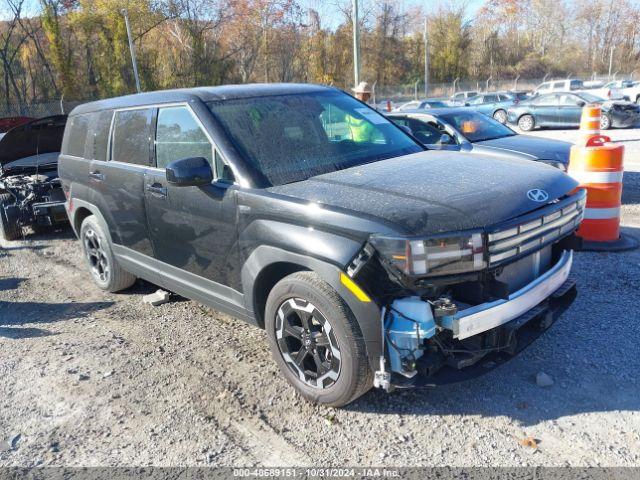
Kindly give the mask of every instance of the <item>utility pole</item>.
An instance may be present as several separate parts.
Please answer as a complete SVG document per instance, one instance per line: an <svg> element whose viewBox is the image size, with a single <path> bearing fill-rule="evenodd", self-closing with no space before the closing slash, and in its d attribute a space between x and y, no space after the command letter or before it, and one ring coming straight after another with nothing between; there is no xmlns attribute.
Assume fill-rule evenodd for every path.
<svg viewBox="0 0 640 480"><path fill-rule="evenodd" d="M133 68L136 85L136 89L139 94L141 91L140 82L138 72L135 50L135 47L133 42L131 30L128 15L127 9L123 9L122 13L124 16L128 39Z"/></svg>
<svg viewBox="0 0 640 480"><path fill-rule="evenodd" d="M610 53L609 65L609 69L608 74L609 80L611 80L612 69L613 57L613 51L614 53L615 46L611 46Z"/></svg>
<svg viewBox="0 0 640 480"><path fill-rule="evenodd" d="M429 79L429 54L428 31L428 20L425 16L424 25L424 47L425 51L424 66L424 91L425 99L428 95Z"/></svg>
<svg viewBox="0 0 640 480"><path fill-rule="evenodd" d="M360 48L359 27L358 4L358 0L352 0L352 6L353 10L352 14L353 26L353 50L354 72L354 78L356 88L360 81Z"/></svg>

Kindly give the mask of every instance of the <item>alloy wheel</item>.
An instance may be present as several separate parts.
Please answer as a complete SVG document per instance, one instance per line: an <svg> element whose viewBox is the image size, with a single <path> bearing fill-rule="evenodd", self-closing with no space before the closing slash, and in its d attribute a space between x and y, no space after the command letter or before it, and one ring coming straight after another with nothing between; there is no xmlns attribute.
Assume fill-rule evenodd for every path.
<svg viewBox="0 0 640 480"><path fill-rule="evenodd" d="M341 356L339 346L330 323L318 309L311 303L299 298L291 298L284 301L278 309L275 324L275 329L277 344L283 359L289 368L297 375L300 380L308 386L319 389L328 388L336 382L340 374Z"/></svg>
<svg viewBox="0 0 640 480"><path fill-rule="evenodd" d="M524 115L526 116L521 117L519 121L518 120L518 125L520 129L526 131L530 131L533 127L533 119L534 118L529 115Z"/></svg>
<svg viewBox="0 0 640 480"><path fill-rule="evenodd" d="M603 130L607 130L610 126L610 120L608 116L609 115L604 114L601 116L600 123L600 129Z"/></svg>
<svg viewBox="0 0 640 480"><path fill-rule="evenodd" d="M502 110L498 110L498 111L494 113L493 118L494 116L494 119L503 124L505 124L507 120L507 116L506 112Z"/></svg>
<svg viewBox="0 0 640 480"><path fill-rule="evenodd" d="M91 272L94 277L102 283L108 282L110 273L109 262L99 237L94 230L89 228L85 231L83 239L85 254L90 266Z"/></svg>

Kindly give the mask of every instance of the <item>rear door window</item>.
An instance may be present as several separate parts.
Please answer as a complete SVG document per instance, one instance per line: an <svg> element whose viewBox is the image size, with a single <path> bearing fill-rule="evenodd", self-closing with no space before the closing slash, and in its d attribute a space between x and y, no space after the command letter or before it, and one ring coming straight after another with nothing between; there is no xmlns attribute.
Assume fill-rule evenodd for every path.
<svg viewBox="0 0 640 480"><path fill-rule="evenodd" d="M136 109L132 110L116 111L115 115L111 149L111 160L140 165L149 165L150 154L149 141L151 132L150 127L152 115L152 109Z"/></svg>
<svg viewBox="0 0 640 480"><path fill-rule="evenodd" d="M537 106L556 106L557 104L557 95L546 95L535 98L531 103Z"/></svg>

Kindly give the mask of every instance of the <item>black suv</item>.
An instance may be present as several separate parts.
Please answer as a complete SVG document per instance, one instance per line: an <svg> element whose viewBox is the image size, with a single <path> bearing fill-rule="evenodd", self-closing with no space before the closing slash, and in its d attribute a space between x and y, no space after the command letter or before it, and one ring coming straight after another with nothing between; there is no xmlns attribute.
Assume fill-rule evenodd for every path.
<svg viewBox="0 0 640 480"><path fill-rule="evenodd" d="M71 112L58 165L70 217L96 285L111 292L127 288L139 277L266 329L273 355L284 376L306 399L338 407L352 401L374 385L382 388L450 382L486 371L520 350L547 328L575 296L574 282L569 278L575 231L583 215L585 195L574 180L555 168L519 159L478 160L461 152L429 151L379 113L337 89L313 85L277 84L211 87L141 94L85 104Z"/></svg>

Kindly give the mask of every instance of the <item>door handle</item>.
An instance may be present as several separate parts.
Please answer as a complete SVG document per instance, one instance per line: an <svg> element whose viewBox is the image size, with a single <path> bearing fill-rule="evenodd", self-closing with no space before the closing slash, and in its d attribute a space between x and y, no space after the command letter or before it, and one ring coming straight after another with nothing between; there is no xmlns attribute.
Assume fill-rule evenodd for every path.
<svg viewBox="0 0 640 480"><path fill-rule="evenodd" d="M160 197L166 197L167 195L167 188L158 183L153 183L155 184L148 185L146 186L146 190L152 194L152 195Z"/></svg>
<svg viewBox="0 0 640 480"><path fill-rule="evenodd" d="M104 181L105 177L104 174L103 174L98 171L90 171L88 175L90 179L92 179L98 181Z"/></svg>

